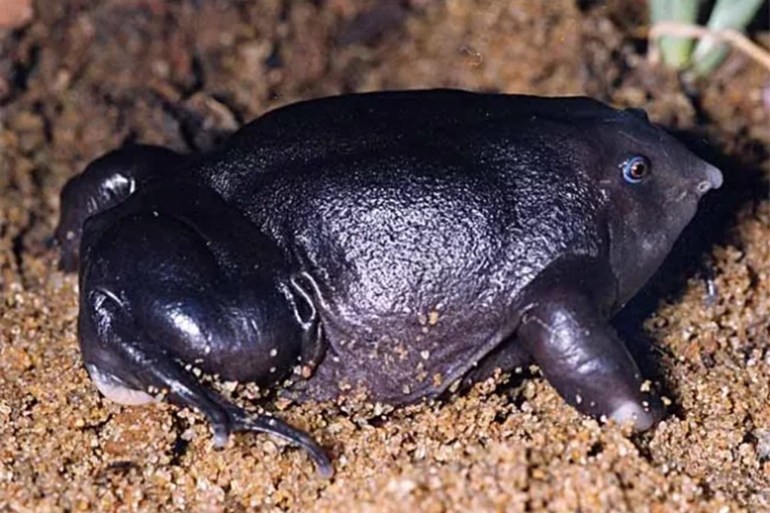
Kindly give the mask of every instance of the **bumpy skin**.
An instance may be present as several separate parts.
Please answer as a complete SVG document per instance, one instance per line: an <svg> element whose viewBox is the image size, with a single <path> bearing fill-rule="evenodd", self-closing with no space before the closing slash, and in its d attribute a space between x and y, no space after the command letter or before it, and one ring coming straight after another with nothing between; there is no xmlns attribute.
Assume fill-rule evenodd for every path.
<svg viewBox="0 0 770 513"><path fill-rule="evenodd" d="M475 94L456 91L423 91L353 95L300 103L268 113L237 132L223 148L210 154L184 157L159 148L143 146L119 150L97 160L64 188L58 238L63 244L62 266L71 268L81 252L79 337L86 366L98 387L110 397L129 403L143 402L160 390L177 403L198 408L210 418L220 446L234 430L266 431L305 446L325 473L332 468L323 452L307 435L266 415L245 414L200 383L186 364L232 379L276 385L293 376L283 392L301 399L328 399L363 391L373 401L403 404L442 394L453 382L481 380L498 367L506 371L534 360L564 399L584 413L633 422L638 429L648 429L661 415L657 402L642 391L642 377L629 354L606 321L649 279L695 211L699 196L721 184L721 174L652 124L638 111L618 111L590 99ZM636 184L624 179L624 163L639 155L649 160L651 173Z"/></svg>

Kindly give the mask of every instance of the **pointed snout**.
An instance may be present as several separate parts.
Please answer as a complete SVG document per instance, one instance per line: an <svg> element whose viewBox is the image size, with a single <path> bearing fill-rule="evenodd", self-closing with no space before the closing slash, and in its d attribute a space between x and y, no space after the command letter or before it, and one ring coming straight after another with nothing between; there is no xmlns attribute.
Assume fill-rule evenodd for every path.
<svg viewBox="0 0 770 513"><path fill-rule="evenodd" d="M699 194L703 194L712 189L716 189L720 188L723 182L723 176L721 171L716 167L710 164L705 164L705 179L699 183L697 187Z"/></svg>

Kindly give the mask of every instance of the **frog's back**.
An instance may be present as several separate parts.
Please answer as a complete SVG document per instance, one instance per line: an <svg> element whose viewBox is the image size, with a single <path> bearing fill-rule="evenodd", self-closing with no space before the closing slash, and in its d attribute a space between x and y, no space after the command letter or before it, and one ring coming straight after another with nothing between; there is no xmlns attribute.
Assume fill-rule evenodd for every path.
<svg viewBox="0 0 770 513"><path fill-rule="evenodd" d="M224 150L203 165L220 193L243 210L298 259L322 276L336 302L351 304L363 321L362 309L381 315L422 309L454 299L458 303L486 304L514 296L543 266L569 252L596 252L598 235L593 219L600 207L583 168L590 163L569 140L575 138L574 120L584 117L612 116L616 111L587 98L550 99L524 96L488 95L454 91L421 91L353 95L301 103L266 114L240 131Z"/></svg>
<svg viewBox="0 0 770 513"><path fill-rule="evenodd" d="M413 141L421 142L447 131L468 130L500 121L536 119L552 119L560 122L591 118L616 116L618 112L597 101L583 97L548 98L522 95L484 94L454 90L421 90L368 93L339 96L296 103L269 112L243 127L230 138L225 147L203 162L203 171L225 194L232 193L256 181L255 174L272 171L285 172L286 169L308 164L319 159L340 159L371 151L394 152Z"/></svg>
<svg viewBox="0 0 770 513"><path fill-rule="evenodd" d="M425 137L434 132L458 127L471 128L475 125L501 120L524 119L534 117L558 119L562 121L617 116L617 111L596 100L584 97L563 97L553 98L522 95L482 94L456 90L420 90L367 93L338 96L301 102L271 111L239 130L228 143L228 147L253 152L255 145L265 152L273 152L272 160L284 161L312 160L326 155L360 151L367 148L380 148L398 142L398 138L418 133Z"/></svg>

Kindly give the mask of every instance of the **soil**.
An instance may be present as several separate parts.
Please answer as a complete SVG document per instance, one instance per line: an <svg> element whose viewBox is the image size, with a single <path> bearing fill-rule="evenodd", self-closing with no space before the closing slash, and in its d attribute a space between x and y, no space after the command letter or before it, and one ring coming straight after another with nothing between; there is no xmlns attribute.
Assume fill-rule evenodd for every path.
<svg viewBox="0 0 770 513"><path fill-rule="evenodd" d="M765 181L770 174L770 84L767 72L736 54L711 77L691 81L647 62L639 29L645 22L642 0L597 2L472 0L322 1L127 0L39 2L30 21L0 35L0 511L385 511L640 511L770 511L770 208ZM665 266L645 291L616 320L617 327L671 406L667 418L653 431L638 436L576 414L537 374L526 380L501 376L443 403L425 404L377 416L328 404L283 407L279 415L308 430L332 453L337 471L332 481L319 478L305 454L264 436L237 436L224 451L213 451L208 426L199 414L164 404L125 408L101 399L81 365L76 336L77 280L56 270L56 252L50 245L62 184L96 156L129 141L150 142L188 151L208 149L244 122L273 107L298 99L355 91L439 86L541 94L587 94L621 106L642 107L724 170L726 185L708 200Z"/></svg>

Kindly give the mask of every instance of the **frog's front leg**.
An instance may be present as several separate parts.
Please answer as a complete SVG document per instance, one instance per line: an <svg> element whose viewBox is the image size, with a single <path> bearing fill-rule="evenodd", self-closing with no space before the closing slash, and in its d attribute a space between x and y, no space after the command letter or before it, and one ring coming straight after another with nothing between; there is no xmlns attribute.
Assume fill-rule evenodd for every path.
<svg viewBox="0 0 770 513"><path fill-rule="evenodd" d="M316 353L318 340L317 314L289 284L291 275L279 252L260 232L214 193L197 186L181 183L150 188L118 207L87 220L83 233L83 262L81 266L79 337L86 368L101 391L110 398L135 403L160 394L180 405L195 408L207 416L213 427L215 445L222 446L233 431L258 431L278 436L306 449L324 475L331 473L330 460L310 436L269 415L246 413L200 382L193 372L195 367L228 380L253 381L268 386L277 384L289 374L303 353Z"/></svg>
<svg viewBox="0 0 770 513"><path fill-rule="evenodd" d="M647 430L661 418L662 410L658 400L643 390L643 378L627 349L604 317L598 311L589 297L573 289L555 286L549 290L538 290L537 300L524 314L517 332L518 338L527 348L549 382L568 403L583 413L598 417L606 416L620 423L631 421L636 430Z"/></svg>

